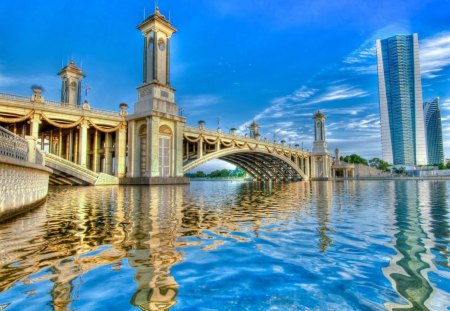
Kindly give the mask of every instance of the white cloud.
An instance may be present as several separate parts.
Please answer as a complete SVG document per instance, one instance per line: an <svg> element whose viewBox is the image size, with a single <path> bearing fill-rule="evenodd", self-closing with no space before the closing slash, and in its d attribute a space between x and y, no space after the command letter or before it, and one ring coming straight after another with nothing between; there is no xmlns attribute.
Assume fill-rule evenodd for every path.
<svg viewBox="0 0 450 311"><path fill-rule="evenodd" d="M328 87L326 92L317 98L308 102L308 104L316 104L331 101L348 99L353 98L359 98L364 97L369 95L369 92L368 92L356 87L348 85L339 85L333 86Z"/></svg>
<svg viewBox="0 0 450 311"><path fill-rule="evenodd" d="M363 63L369 60L373 60L376 55L376 49L375 40L376 39L372 38L370 39L365 41L359 48L354 51L348 56L344 58L343 62L347 64Z"/></svg>
<svg viewBox="0 0 450 311"><path fill-rule="evenodd" d="M440 33L430 38L421 41L420 48L420 60L422 76L425 78L433 78L438 77L440 72L446 67L450 65L450 32L446 32L444 33Z"/></svg>

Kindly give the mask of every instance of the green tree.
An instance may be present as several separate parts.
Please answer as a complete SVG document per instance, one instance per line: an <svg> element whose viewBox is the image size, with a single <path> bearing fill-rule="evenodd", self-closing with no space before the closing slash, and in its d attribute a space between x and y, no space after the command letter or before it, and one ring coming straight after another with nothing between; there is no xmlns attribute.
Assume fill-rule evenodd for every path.
<svg viewBox="0 0 450 311"><path fill-rule="evenodd" d="M205 178L206 176L206 174L202 171L198 171L195 173L195 177L198 178Z"/></svg>
<svg viewBox="0 0 450 311"><path fill-rule="evenodd" d="M360 164L369 165L367 160L356 154L352 154L349 156L345 156L343 159L344 162L356 164Z"/></svg>
<svg viewBox="0 0 450 311"><path fill-rule="evenodd" d="M446 168L446 169L450 169L450 160L448 163L447 161Z"/></svg>
<svg viewBox="0 0 450 311"><path fill-rule="evenodd" d="M406 170L405 171L405 167L398 167L400 168L395 168L393 169L394 173L399 174L405 174Z"/></svg>
<svg viewBox="0 0 450 311"><path fill-rule="evenodd" d="M370 166L376 167L378 169L383 171L387 171L390 164L376 157L370 160L369 161Z"/></svg>

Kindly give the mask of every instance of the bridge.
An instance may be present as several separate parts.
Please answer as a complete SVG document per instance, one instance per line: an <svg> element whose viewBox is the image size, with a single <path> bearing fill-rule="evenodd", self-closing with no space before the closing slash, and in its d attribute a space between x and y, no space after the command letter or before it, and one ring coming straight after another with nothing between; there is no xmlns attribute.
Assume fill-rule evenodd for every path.
<svg viewBox="0 0 450 311"><path fill-rule="evenodd" d="M16 135L23 137L29 136L36 141L36 148L42 151L46 165L54 171L50 178L50 184L61 185L137 184L181 184L188 183L185 173L213 159L220 159L240 167L257 180L272 180L289 181L331 178L331 157L327 147L325 135L325 116L319 112L313 115L314 129L314 139L312 151L308 152L284 143L275 143L260 139L259 127L254 121L247 136L234 130L230 133L205 129L204 122L200 122L198 127L188 126L185 117L180 114L175 99L175 92L170 83L170 39L176 30L157 8L154 13L144 20L138 27L144 38L143 80L137 91L137 99L133 112L129 114L125 103L119 104L120 110L113 111L91 108L89 102L81 100L81 89L84 72L72 60L58 72L62 83L60 101L44 100L42 87L33 85L31 97L0 92L0 125Z"/></svg>
<svg viewBox="0 0 450 311"><path fill-rule="evenodd" d="M227 134L220 131L213 131L206 129L202 125L199 127L185 126L183 134L183 171L187 172L200 165L214 159L220 159L235 165L243 169L256 180L281 180L285 181L304 180L309 180L309 153L283 144L277 144L259 140L260 139L237 136L235 132L232 134Z"/></svg>

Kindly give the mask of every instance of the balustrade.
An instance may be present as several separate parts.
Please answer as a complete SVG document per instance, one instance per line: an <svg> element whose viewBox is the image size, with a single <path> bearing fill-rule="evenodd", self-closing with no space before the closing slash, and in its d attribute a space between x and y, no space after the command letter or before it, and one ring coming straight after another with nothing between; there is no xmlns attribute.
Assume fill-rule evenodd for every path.
<svg viewBox="0 0 450 311"><path fill-rule="evenodd" d="M24 161L28 161L28 144L27 140L19 136L18 136L4 128L0 126L0 155Z"/></svg>

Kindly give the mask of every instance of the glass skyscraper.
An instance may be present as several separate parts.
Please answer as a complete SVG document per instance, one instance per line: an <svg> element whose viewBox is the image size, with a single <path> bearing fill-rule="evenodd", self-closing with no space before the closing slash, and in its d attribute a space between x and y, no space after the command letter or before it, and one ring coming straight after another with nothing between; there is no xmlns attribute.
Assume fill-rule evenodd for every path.
<svg viewBox="0 0 450 311"><path fill-rule="evenodd" d="M442 133L441 115L440 110L440 101L439 96L433 100L424 103L424 112L426 135L427 148L428 164L443 164L444 162L443 142Z"/></svg>
<svg viewBox="0 0 450 311"><path fill-rule="evenodd" d="M381 132L383 160L395 165L405 165L410 166L427 164L427 160L423 114L423 105L420 72L418 38L417 34L411 35L398 35L382 40L377 40L377 53Z"/></svg>

